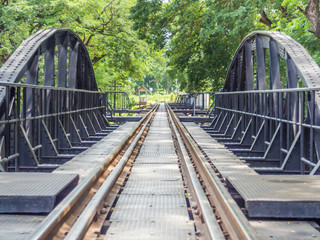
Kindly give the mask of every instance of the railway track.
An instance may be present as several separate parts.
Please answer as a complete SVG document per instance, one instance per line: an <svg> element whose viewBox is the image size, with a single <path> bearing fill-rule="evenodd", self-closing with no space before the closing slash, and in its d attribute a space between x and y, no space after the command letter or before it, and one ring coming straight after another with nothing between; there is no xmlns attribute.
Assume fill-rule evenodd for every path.
<svg viewBox="0 0 320 240"><path fill-rule="evenodd" d="M145 116L120 149L112 153L105 164L91 178L81 182L48 216L33 234L31 239L195 239L265 239L257 233L245 215L228 191L226 184L187 130L177 118L169 106L157 105ZM169 220L179 215L179 219ZM165 200L170 197L170 201ZM130 202L125 202L127 198ZM174 202L178 200L178 205Z"/></svg>
<svg viewBox="0 0 320 240"><path fill-rule="evenodd" d="M104 213L106 206L103 202L105 196L110 192L110 188L113 186L132 153L133 153L135 147L145 131L153 116L158 106L155 106L140 122L140 123L124 142L122 143L120 148L115 150L109 154L107 160L102 164L92 171L90 175L75 188L44 220L41 225L33 234L31 238L34 239L65 239L63 238L75 239L84 237L92 221L97 219L101 213ZM72 235L76 232L77 237L71 238ZM80 226L81 230L78 229Z"/></svg>
<svg viewBox="0 0 320 240"><path fill-rule="evenodd" d="M113 212L130 176L131 170L148 134L151 127L159 106L155 106L141 121L139 125L119 150L111 154L107 162L89 178L79 184L47 217L33 234L31 239L104 239L112 222L110 218ZM166 118L160 121L168 121L174 144L179 160L175 163L179 166L183 181L187 211L186 213L189 217L189 221L193 226L187 236L191 239L256 239L255 234L242 212L231 199L226 189L215 174L213 170L185 129L168 106L166 106Z"/></svg>
<svg viewBox="0 0 320 240"><path fill-rule="evenodd" d="M213 167L209 163L192 138L174 114L172 110L168 108L170 115L170 120L173 122L172 127L178 142L178 146L185 170L187 168L186 174L192 183L190 187L196 199L195 204L199 209L201 216L206 224L207 231L212 239L258 239L254 230L250 225L246 218L234 201L223 184L222 184ZM222 234L217 234L218 230L217 225L219 226ZM214 212L215 216L207 216L210 212ZM210 229L213 225L215 229Z"/></svg>
<svg viewBox="0 0 320 240"><path fill-rule="evenodd" d="M0 239L27 239L245 239L320 239L319 214L319 171L319 68L302 46L286 35L278 32L255 32L247 36L240 45L231 64L223 91L215 95L215 117L208 127L201 128L192 121L207 121L194 115L182 124L168 107L156 106L137 123L129 121L120 126L110 126L106 117L105 93L98 92L92 65L85 46L76 34L66 28L41 30L26 40L0 69L0 101L2 110L0 170L2 174L2 201L0 205ZM288 89L279 89L283 84L279 74L280 64L279 58L286 62ZM193 109L175 109L176 113L196 114L196 95L185 99L184 103L193 102ZM265 70L270 70L270 90L262 90L267 88ZM45 72L44 81L38 79L41 74L28 73ZM265 51L269 51L270 58L265 60ZM53 73L57 62L58 74ZM45 59L45 64L39 64L41 59ZM306 87L298 88L302 84Z"/></svg>

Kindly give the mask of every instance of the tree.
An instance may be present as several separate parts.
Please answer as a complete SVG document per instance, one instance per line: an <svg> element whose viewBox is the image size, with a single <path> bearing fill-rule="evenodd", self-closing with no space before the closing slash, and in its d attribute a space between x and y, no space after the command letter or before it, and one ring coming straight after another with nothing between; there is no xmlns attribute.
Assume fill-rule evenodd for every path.
<svg viewBox="0 0 320 240"><path fill-rule="evenodd" d="M246 35L255 30L283 31L298 41L305 47L318 63L320 63L319 44L318 38L320 34L319 0L309 0L307 5L303 0L275 0L271 1L263 0L252 1L248 0L219 0L215 1L211 0L204 1L200 0L191 1L185 0L173 0L166 3L155 0L138 0L136 6L132 8L131 13L134 22L134 28L139 32L139 36L153 44L155 48L165 50L168 57L168 73L172 79L178 78L181 85L186 91L217 90L222 86L230 63L234 53L241 41Z"/></svg>
<svg viewBox="0 0 320 240"><path fill-rule="evenodd" d="M308 3L307 7L304 9L302 9L299 5L298 7L299 11L303 13L306 16L310 23L313 30L314 31L311 31L316 37L320 39L320 24L319 5L319 0L309 0Z"/></svg>
<svg viewBox="0 0 320 240"><path fill-rule="evenodd" d="M132 81L142 79L149 71L151 67L148 63L151 61L150 56L151 49L147 43L143 40L138 39L137 32L132 29L133 21L129 19L130 13L130 8L135 5L135 0L80 0L76 1L68 0L26 0L6 1L2 0L0 6L0 66L20 44L23 40L40 29L45 28L68 28L74 31L81 37L89 52L94 68L99 85L102 89L106 89L113 81L121 82L125 85Z"/></svg>

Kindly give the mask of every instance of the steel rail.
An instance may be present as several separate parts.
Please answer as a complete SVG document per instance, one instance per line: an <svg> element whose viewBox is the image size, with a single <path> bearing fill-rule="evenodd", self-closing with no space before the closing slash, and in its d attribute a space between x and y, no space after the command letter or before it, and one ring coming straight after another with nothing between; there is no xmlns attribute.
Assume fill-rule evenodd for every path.
<svg viewBox="0 0 320 240"><path fill-rule="evenodd" d="M97 167L91 171L89 175L65 198L61 202L41 223L37 229L32 234L29 239L40 240L45 240L54 234L53 232L57 227L61 225L67 216L69 215L71 210L76 208L78 203L85 194L86 194L107 168L115 157L116 157L125 146L129 142L142 126L151 113L157 109L156 105L151 111L140 120L136 128L131 131L128 135L128 137L121 142L118 147L113 149Z"/></svg>
<svg viewBox="0 0 320 240"><path fill-rule="evenodd" d="M149 124L151 120L155 113L155 111L153 111L141 128L131 144L110 174L91 200L86 207L70 230L65 239L68 240L79 239L83 239L97 211L103 200L110 192L113 186L117 180L133 152L137 145L137 144L146 128Z"/></svg>
<svg viewBox="0 0 320 240"><path fill-rule="evenodd" d="M205 225L210 236L212 240L221 240L225 239L225 238L215 216L212 208L207 197L204 192L198 178L190 159L187 153L187 151L183 143L181 135L180 135L173 119L173 112L169 110L168 106L167 104L167 109L169 118L172 124L172 127L178 143L178 149L179 147L182 155L182 158L186 167L187 173L192 184L192 187L195 193L195 197L197 198L197 201L201 210L202 215L204 219Z"/></svg>
<svg viewBox="0 0 320 240"><path fill-rule="evenodd" d="M213 199L217 210L226 228L232 239L251 239L249 240L259 239L257 234L249 223L247 219L234 200L220 180L209 163L202 154L194 141L186 130L181 123L173 113L172 109L169 106L169 110L173 117L173 119L180 134L196 165L199 171L202 178L206 184L206 188L210 195Z"/></svg>

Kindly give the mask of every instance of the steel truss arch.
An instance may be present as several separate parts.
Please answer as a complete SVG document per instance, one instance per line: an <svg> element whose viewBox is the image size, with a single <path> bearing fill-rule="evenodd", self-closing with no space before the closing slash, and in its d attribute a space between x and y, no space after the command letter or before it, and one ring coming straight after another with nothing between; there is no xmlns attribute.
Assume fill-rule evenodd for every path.
<svg viewBox="0 0 320 240"><path fill-rule="evenodd" d="M43 29L26 39L21 44L0 69L0 82L15 83L20 83L22 78L26 78L25 83L48 86L65 87L76 89L97 90L97 86L91 61L88 53L84 44L77 34L68 29ZM43 67L43 81L39 83L39 69ZM44 66L38 66L41 54L44 58ZM1 90L0 99L3 99L5 93Z"/></svg>
<svg viewBox="0 0 320 240"><path fill-rule="evenodd" d="M222 92L216 94L216 116L210 127L214 129L212 133L231 147L236 153L262 172L283 172L318 174L320 169L320 90L320 68L308 53L303 46L284 33L267 31L256 31L245 37L236 51L228 71Z"/></svg>
<svg viewBox="0 0 320 240"><path fill-rule="evenodd" d="M98 91L97 85L91 61L87 49L79 37L69 29L45 29L37 32L23 42L0 69L0 171L17 171L28 169L48 168L48 172L54 169L55 162L59 164L68 160L88 147L109 134L112 130L106 117L106 94Z"/></svg>
<svg viewBox="0 0 320 240"><path fill-rule="evenodd" d="M320 69L304 47L287 35L281 32L263 31L255 31L244 38L236 51L228 71L223 91L234 91L251 90L255 89L260 90L266 90L266 76L265 71L266 67L265 60L265 50L269 48L270 54L270 62L272 66L270 66L270 77L271 83L269 89L278 89L282 87L279 85L280 77L280 69L278 59L280 57L286 60L288 76L288 88L293 88L297 86L294 80L295 74L298 76L306 87L320 87ZM254 64L258 65L256 75L257 84L254 87ZM256 59L253 58L255 51L256 53Z"/></svg>

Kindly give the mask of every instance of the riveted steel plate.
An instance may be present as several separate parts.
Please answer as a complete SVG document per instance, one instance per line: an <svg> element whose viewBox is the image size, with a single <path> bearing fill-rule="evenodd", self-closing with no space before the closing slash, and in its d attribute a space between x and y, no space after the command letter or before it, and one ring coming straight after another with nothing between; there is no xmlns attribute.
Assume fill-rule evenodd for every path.
<svg viewBox="0 0 320 240"><path fill-rule="evenodd" d="M211 138L204 130L194 123L184 123L191 135L213 164L217 169L224 179L229 176L238 175L259 175L243 161L236 156L223 145L218 143L215 139Z"/></svg>
<svg viewBox="0 0 320 240"><path fill-rule="evenodd" d="M154 156L154 154L147 154L144 152L140 152L139 157L135 160L136 164L173 164L177 164L178 162L177 156L174 154L168 154L165 156Z"/></svg>
<svg viewBox="0 0 320 240"><path fill-rule="evenodd" d="M119 146L120 146L121 142L125 139L138 123L134 122L129 122L122 125L98 142L91 147L76 156L53 171L55 173L74 173L79 174L79 183L88 176L90 172L108 157L108 154L112 152L112 150Z"/></svg>
<svg viewBox="0 0 320 240"><path fill-rule="evenodd" d="M13 215L5 214L0 214L0 239L22 240L29 240L32 233L39 225L44 219L47 216L39 215L19 215L11 214Z"/></svg>
<svg viewBox="0 0 320 240"><path fill-rule="evenodd" d="M182 184L181 183L181 178L175 178L177 179L172 178L174 179L165 179L153 181L147 180L149 179L138 181L130 181L126 184L125 188L122 193L123 194L158 194L156 195L163 194L178 194L183 195L184 193L184 188Z"/></svg>
<svg viewBox="0 0 320 240"><path fill-rule="evenodd" d="M148 180L152 181L156 180L177 179L181 179L181 174L177 165L171 164L139 164L132 168L131 177L137 180Z"/></svg>
<svg viewBox="0 0 320 240"><path fill-rule="evenodd" d="M200 147L204 150L217 149L224 149L228 151L223 144L220 143L213 138L201 128L197 125L194 123L184 123L185 126L191 135L195 140Z"/></svg>
<svg viewBox="0 0 320 240"><path fill-rule="evenodd" d="M209 156L207 157L209 157L213 159L226 158L234 159L238 159L233 153L226 149L211 149L209 150L207 149L203 151Z"/></svg>
<svg viewBox="0 0 320 240"><path fill-rule="evenodd" d="M230 184L235 188L245 201L246 208L250 217L267 217L290 218L320 218L320 176L316 175L312 176L306 175L253 175L251 176L231 176L227 178Z"/></svg>
<svg viewBox="0 0 320 240"><path fill-rule="evenodd" d="M220 164L218 163L234 164L240 164L249 165L243 160L231 158L216 158L210 157L208 158L212 161L211 162L216 163Z"/></svg>
<svg viewBox="0 0 320 240"><path fill-rule="evenodd" d="M137 125L139 123L133 122L129 122L122 125L114 131L107 136L102 139L87 150L88 151L90 152L90 155L106 155L109 153L122 142ZM84 151L83 154L87 154Z"/></svg>
<svg viewBox="0 0 320 240"><path fill-rule="evenodd" d="M197 138L197 142L198 144L201 148L201 149L205 150L212 149L225 149L225 146L221 144L210 143L206 143L206 141L202 139L198 140Z"/></svg>
<svg viewBox="0 0 320 240"><path fill-rule="evenodd" d="M189 218L183 183L178 163L178 158L175 151L166 113L162 103L152 123L148 134L131 170L127 183L118 200L110 219L111 223L106 235L106 239L195 239L194 228L194 223Z"/></svg>
<svg viewBox="0 0 320 240"><path fill-rule="evenodd" d="M47 213L51 211L59 201L77 185L78 179L78 175L72 174L37 173L23 173L16 172L12 173L0 173L0 213Z"/></svg>
<svg viewBox="0 0 320 240"><path fill-rule="evenodd" d="M54 171L52 172L57 173L70 173L72 174L77 173L79 176L79 182L80 182L87 176L88 176L91 171L104 160L106 159L106 156L95 156L97 155L90 156L89 154L86 156L77 156L71 160L67 162Z"/></svg>
<svg viewBox="0 0 320 240"><path fill-rule="evenodd" d="M246 170L250 170L254 172L250 167L245 164L240 164L241 162L235 162L229 161L231 162L215 162L214 164L218 169L222 171L223 170L230 170L239 171ZM236 163L240 163L238 164Z"/></svg>
<svg viewBox="0 0 320 240"><path fill-rule="evenodd" d="M126 240L130 239L132 240L151 239L182 240L195 239L194 234L193 225L193 221L188 221L181 225L181 219L175 216L169 216L169 218L164 221L147 220L143 221L116 221L112 222L111 226L108 231L107 239L122 240ZM179 229L179 231L176 230Z"/></svg>
<svg viewBox="0 0 320 240"><path fill-rule="evenodd" d="M168 218L176 216L183 219L183 223L189 219L186 209L186 200L184 196L180 194L176 194L166 195L162 194L158 195L146 194L121 194L111 218L112 221L119 220L153 220L160 219L164 220Z"/></svg>
<svg viewBox="0 0 320 240"><path fill-rule="evenodd" d="M320 239L320 232L313 227L309 222L305 221L270 221L264 220L262 221L249 221L250 223L258 234L261 240L268 240L272 239L283 240L301 240L301 239L305 240Z"/></svg>

